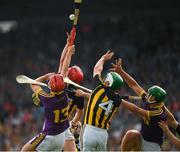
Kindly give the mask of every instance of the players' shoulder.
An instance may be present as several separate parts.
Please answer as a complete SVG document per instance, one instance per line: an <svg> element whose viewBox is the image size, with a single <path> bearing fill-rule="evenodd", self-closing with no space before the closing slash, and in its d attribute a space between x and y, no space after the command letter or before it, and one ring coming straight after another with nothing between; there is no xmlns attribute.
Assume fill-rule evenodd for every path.
<svg viewBox="0 0 180 152"><path fill-rule="evenodd" d="M64 93L64 91L58 92L45 92L44 90L40 90L42 91L39 91L39 95L41 95L41 96L50 98L55 96L56 95L60 95Z"/></svg>
<svg viewBox="0 0 180 152"><path fill-rule="evenodd" d="M149 111L149 115L152 116L157 116L162 114L163 113L163 109L156 109L158 110L153 110Z"/></svg>
<svg viewBox="0 0 180 152"><path fill-rule="evenodd" d="M121 99L121 95L120 97L119 93L113 91L111 88L107 87L105 88L105 92L108 98L113 100L116 101L120 101Z"/></svg>
<svg viewBox="0 0 180 152"><path fill-rule="evenodd" d="M150 110L149 115L152 116L157 116L163 114L164 110L165 112L164 107L164 103L161 103L157 105L154 110Z"/></svg>
<svg viewBox="0 0 180 152"><path fill-rule="evenodd" d="M50 97L53 96L49 93L44 91L45 90L40 90L38 94L41 96L46 97Z"/></svg>
<svg viewBox="0 0 180 152"><path fill-rule="evenodd" d="M122 101L122 96L118 93L114 93L113 98L115 99L113 100Z"/></svg>
<svg viewBox="0 0 180 152"><path fill-rule="evenodd" d="M98 85L103 85L103 81L100 75L95 75L93 78L93 82L94 88Z"/></svg>

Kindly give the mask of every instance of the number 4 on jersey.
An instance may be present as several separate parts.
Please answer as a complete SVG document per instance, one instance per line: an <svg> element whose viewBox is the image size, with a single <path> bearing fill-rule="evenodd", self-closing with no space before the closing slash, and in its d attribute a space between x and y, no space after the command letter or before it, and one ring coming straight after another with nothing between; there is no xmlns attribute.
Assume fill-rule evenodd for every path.
<svg viewBox="0 0 180 152"><path fill-rule="evenodd" d="M99 106L100 107L104 110L105 110L105 115L110 115L108 114L112 112L113 105L113 101L111 100L106 101L108 102L100 103Z"/></svg>

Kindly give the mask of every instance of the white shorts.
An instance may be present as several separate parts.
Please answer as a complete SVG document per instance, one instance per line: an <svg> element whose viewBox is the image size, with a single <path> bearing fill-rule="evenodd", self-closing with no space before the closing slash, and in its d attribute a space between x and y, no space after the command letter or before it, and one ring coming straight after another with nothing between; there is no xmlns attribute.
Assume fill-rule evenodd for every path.
<svg viewBox="0 0 180 152"><path fill-rule="evenodd" d="M86 123L83 135L83 151L106 151L107 147L107 145L108 135L107 130L99 128L94 126L88 125Z"/></svg>
<svg viewBox="0 0 180 152"><path fill-rule="evenodd" d="M58 151L62 150L65 140L65 132L64 132L62 133L61 133L57 135L46 135L41 133L39 134L28 142L29 143L36 149L34 150L41 151Z"/></svg>
<svg viewBox="0 0 180 152"><path fill-rule="evenodd" d="M154 142L150 142L143 139L143 137L141 137L142 145L141 146L141 150L144 151L161 151L161 148L159 144Z"/></svg>
<svg viewBox="0 0 180 152"><path fill-rule="evenodd" d="M65 132L65 140L75 140L74 137L75 136L71 133L70 128L70 126Z"/></svg>

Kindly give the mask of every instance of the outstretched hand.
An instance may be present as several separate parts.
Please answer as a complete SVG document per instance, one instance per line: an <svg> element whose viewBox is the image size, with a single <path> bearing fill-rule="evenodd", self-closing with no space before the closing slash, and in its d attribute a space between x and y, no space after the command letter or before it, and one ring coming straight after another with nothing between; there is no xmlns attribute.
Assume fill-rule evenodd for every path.
<svg viewBox="0 0 180 152"><path fill-rule="evenodd" d="M67 32L66 31L67 38L66 43L69 44L70 42L71 37L69 33Z"/></svg>
<svg viewBox="0 0 180 152"><path fill-rule="evenodd" d="M110 71L117 72L118 73L122 71L122 59L120 58L118 59L117 60L116 58L115 63L111 63L112 67L108 70Z"/></svg>
<svg viewBox="0 0 180 152"><path fill-rule="evenodd" d="M159 127L161 127L162 130L166 133L169 129L167 125L164 121L160 121L159 123L158 121Z"/></svg>
<svg viewBox="0 0 180 152"><path fill-rule="evenodd" d="M102 57L104 61L108 61L109 60L113 57L114 53L115 52L111 52L109 49Z"/></svg>
<svg viewBox="0 0 180 152"><path fill-rule="evenodd" d="M80 97L84 95L84 91L80 90L82 89L78 89L73 92L75 92L75 96Z"/></svg>
<svg viewBox="0 0 180 152"><path fill-rule="evenodd" d="M78 121L75 125L73 122L74 121L71 121L70 126L71 126L70 129L71 133L74 134L80 134L80 133L82 126L81 122Z"/></svg>

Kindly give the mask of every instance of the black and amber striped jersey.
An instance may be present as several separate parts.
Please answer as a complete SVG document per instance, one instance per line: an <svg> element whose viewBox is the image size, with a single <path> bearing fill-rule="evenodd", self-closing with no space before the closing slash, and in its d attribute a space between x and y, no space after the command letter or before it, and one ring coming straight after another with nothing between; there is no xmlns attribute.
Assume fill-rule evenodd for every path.
<svg viewBox="0 0 180 152"><path fill-rule="evenodd" d="M98 85L97 86L93 91L89 100L87 104L85 116L84 120L84 124L88 124L94 126L104 129L109 129L109 126L110 122L117 111L120 105L121 101L121 96L117 94L111 89L107 87L105 87L99 79L98 76L95 76L94 81L97 81Z"/></svg>
<svg viewBox="0 0 180 152"><path fill-rule="evenodd" d="M68 111L70 117L71 115L75 110L77 108L81 110L84 108L84 97L79 97L75 96L75 92L74 94L73 90L78 89L72 85L68 85L68 86L65 90L67 91L68 97L69 110Z"/></svg>

